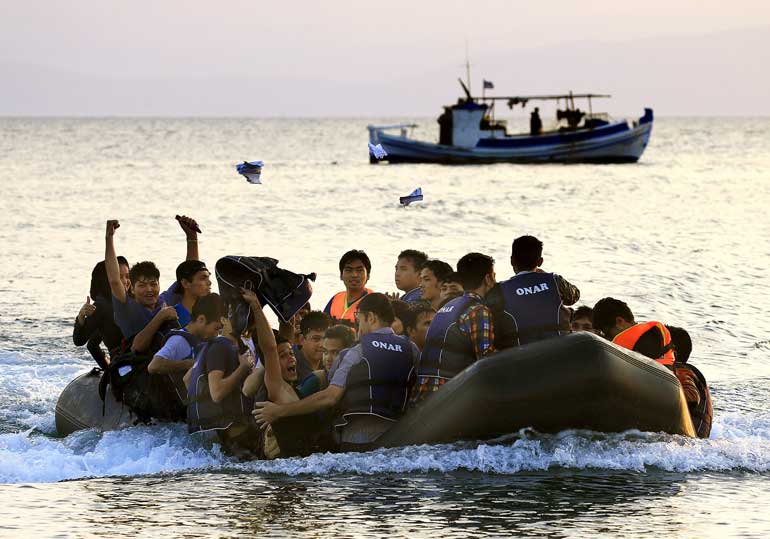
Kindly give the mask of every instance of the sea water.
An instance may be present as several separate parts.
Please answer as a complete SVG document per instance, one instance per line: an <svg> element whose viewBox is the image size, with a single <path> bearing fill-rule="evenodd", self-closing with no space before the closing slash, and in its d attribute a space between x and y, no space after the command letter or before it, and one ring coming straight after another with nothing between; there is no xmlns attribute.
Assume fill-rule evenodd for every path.
<svg viewBox="0 0 770 539"><path fill-rule="evenodd" d="M764 537L770 534L770 279L770 118L657 118L648 150L637 165L488 165L484 166L368 165L366 124L404 120L364 118L354 119L0 119L0 527L0 537L57 537L432 536L633 537ZM414 247L453 264L469 250L494 255L498 279L508 278L510 241L518 235L533 234L545 241L543 268L560 273L581 289L581 305L610 295L627 301L639 319L657 319L689 329L695 345L691 360L710 380L715 406L714 429L708 441L639 431L611 434L574 431L545 436L528 430L492 442L400 448L361 454L314 455L303 459L240 463L223 454L218 446L188 437L184 426L139 426L108 433L81 431L61 439L55 433L54 408L59 393L72 378L94 366L87 352L71 343L72 322L88 293L90 270L103 257L105 220L120 219L116 250L131 261L154 260L166 285L185 254L185 239L173 216L193 215L201 225L200 256L211 265L226 254L271 256L298 273L318 272L311 304L320 309L340 287L337 259L349 248L366 249L372 260L371 289L394 292L393 269L399 251ZM250 185L234 171L237 162L263 159L262 185ZM416 119L418 136L435 140L437 127L432 119ZM420 186L425 201L401 208L397 200Z"/></svg>

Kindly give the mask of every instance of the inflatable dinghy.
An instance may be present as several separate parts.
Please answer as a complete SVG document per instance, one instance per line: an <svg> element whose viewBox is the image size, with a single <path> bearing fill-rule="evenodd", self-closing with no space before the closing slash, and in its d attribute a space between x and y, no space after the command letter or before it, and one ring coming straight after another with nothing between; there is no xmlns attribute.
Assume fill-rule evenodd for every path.
<svg viewBox="0 0 770 539"><path fill-rule="evenodd" d="M570 429L584 429L602 432L619 432L631 429L696 436L679 381L668 369L641 355L619 347L590 333L581 332L502 351L477 362L451 380L417 407L411 410L377 441L377 445L382 447L453 442L459 440L485 440L531 428L544 434ZM81 428L111 429L130 422L129 413L108 393L104 416L97 390L99 377L86 374L74 380L62 393L56 408L57 429L62 436Z"/></svg>
<svg viewBox="0 0 770 539"><path fill-rule="evenodd" d="M115 401L111 391L107 390L104 403L100 398L98 389L101 378L101 371L95 369L77 377L64 389L57 402L55 413L56 430L60 436L66 436L78 430L93 428L104 431L117 429L126 426L132 425L134 419L129 412L128 408Z"/></svg>

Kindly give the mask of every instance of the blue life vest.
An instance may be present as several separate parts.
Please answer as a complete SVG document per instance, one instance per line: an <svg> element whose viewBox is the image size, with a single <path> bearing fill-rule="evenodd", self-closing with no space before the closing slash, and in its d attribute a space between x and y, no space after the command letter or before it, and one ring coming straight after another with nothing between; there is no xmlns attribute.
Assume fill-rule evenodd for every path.
<svg viewBox="0 0 770 539"><path fill-rule="evenodd" d="M463 334L457 326L457 320L472 307L480 302L477 298L466 294L451 300L439 309L431 323L426 336L426 343L421 353L417 376L423 376L450 379L466 368L476 360L473 345L469 337Z"/></svg>
<svg viewBox="0 0 770 539"><path fill-rule="evenodd" d="M220 403L216 403L212 400L208 384L208 370L206 360L206 356L211 345L216 342L225 343L232 348L233 371L237 366L238 356L236 347L225 337L220 336L204 343L197 349L188 391L187 419L189 432L193 433L201 431L226 429L234 423L248 421L253 403L250 399L246 398L239 389L233 390L238 394L232 394Z"/></svg>
<svg viewBox="0 0 770 539"><path fill-rule="evenodd" d="M356 415L372 415L395 422L404 413L408 400L409 388L416 358L413 353L412 344L404 337L392 334L370 333L361 337L362 357L361 361L352 367L347 378L340 416L335 422L335 426L344 426L349 418Z"/></svg>
<svg viewBox="0 0 770 539"><path fill-rule="evenodd" d="M418 287L404 294L401 300L408 303L417 303L422 301L422 293L420 288Z"/></svg>
<svg viewBox="0 0 770 539"><path fill-rule="evenodd" d="M518 340L518 344L522 345L560 335L565 332L560 329L560 314L562 303L557 284L553 273L528 272L518 274L500 284L504 300L504 316L510 317L513 321Z"/></svg>

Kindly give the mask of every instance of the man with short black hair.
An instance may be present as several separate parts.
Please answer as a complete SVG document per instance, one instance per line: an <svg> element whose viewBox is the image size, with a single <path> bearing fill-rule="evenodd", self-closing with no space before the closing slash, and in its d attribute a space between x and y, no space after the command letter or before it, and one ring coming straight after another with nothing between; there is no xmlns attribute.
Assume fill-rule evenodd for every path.
<svg viewBox="0 0 770 539"><path fill-rule="evenodd" d="M150 374L161 375L169 375L174 383L179 399L178 406L183 406L187 391L186 384L183 380L184 375L193 367L196 347L202 342L216 337L222 328L222 318L224 314L224 306L218 294L210 294L199 299L192 307L192 319L184 329L170 331L165 337L161 347L147 366L147 370Z"/></svg>
<svg viewBox="0 0 770 539"><path fill-rule="evenodd" d="M300 335L298 345L295 351L295 355L297 363L297 372L298 380L302 382L315 371L322 369L323 352L322 345L324 334L331 325L331 319L328 314L320 311L312 311L303 317L300 323Z"/></svg>
<svg viewBox="0 0 770 539"><path fill-rule="evenodd" d="M428 259L427 255L423 252L411 249L406 249L399 254L395 268L395 274L394 278L396 286L399 290L403 291L404 295L399 299L408 303L413 303L421 301L420 279L420 275L422 268Z"/></svg>
<svg viewBox="0 0 770 539"><path fill-rule="evenodd" d="M457 272L453 272L445 278L441 283L440 288L440 292L441 306L451 300L462 295L464 291Z"/></svg>
<svg viewBox="0 0 770 539"><path fill-rule="evenodd" d="M173 294L176 284L161 295L159 281L160 273L154 263L148 261L136 263L129 271L129 278L131 282L131 295L128 294L120 276L120 271L114 247L114 233L121 226L117 220L108 220L106 226L105 249L105 267L112 295L114 319L126 339L131 341L131 351L144 352L150 349L157 333L165 326L171 329L178 326L176 309L168 306L178 303L178 297ZM198 226L194 219L182 215L177 221L187 236L187 260L198 259L197 232Z"/></svg>
<svg viewBox="0 0 770 539"><path fill-rule="evenodd" d="M408 312L405 313L403 320L404 333L420 350L424 349L426 336L431 323L435 316L436 311L426 303L418 303L411 306Z"/></svg>
<svg viewBox="0 0 770 539"><path fill-rule="evenodd" d="M351 327L339 324L329 328L325 333L322 346L323 356L323 364L325 369L329 371L338 355L342 351L353 346L356 338L355 332Z"/></svg>
<svg viewBox="0 0 770 539"><path fill-rule="evenodd" d="M673 369L674 355L670 332L664 325L656 321L637 323L631 310L625 302L611 297L606 297L598 301L593 308L594 326L602 332L605 338L619 345L642 354L656 361Z"/></svg>
<svg viewBox="0 0 770 539"><path fill-rule="evenodd" d="M496 345L500 348L524 344L569 333L570 329L571 313L565 306L574 305L580 298L580 291L558 274L545 272L540 267L543 262L542 253L543 243L533 236L522 236L515 239L512 245L511 264L516 275L500 283L490 296L489 302L492 306L502 304L502 311L494 307L498 329Z"/></svg>
<svg viewBox="0 0 770 539"><path fill-rule="evenodd" d="M423 267L420 274L420 287L422 300L430 304L432 308L438 309L441 303L441 285L453 272L451 265L440 260L433 259L426 262Z"/></svg>
<svg viewBox="0 0 770 539"><path fill-rule="evenodd" d="M335 361L329 373L330 382L327 388L299 401L280 405L262 401L255 405L254 415L260 425L270 424L282 418L308 414L335 407L340 402L340 413L335 423L339 437L340 448L344 450L369 450L378 437L390 428L403 413L407 402L410 382L419 352L414 344L394 334L391 327L394 317L392 308L385 294L373 293L366 296L360 303L357 314L361 343L342 352Z"/></svg>
<svg viewBox="0 0 770 539"><path fill-rule="evenodd" d="M173 291L182 296L180 301L173 306L177 313L180 326L184 328L191 321L191 311L193 306L197 300L211 293L211 286L210 273L203 261L197 260L186 260L179 265L176 270L176 277L177 281Z"/></svg>
<svg viewBox="0 0 770 539"><path fill-rule="evenodd" d="M495 351L494 344L494 324L490 310L484 302L484 298L495 285L494 259L481 253L469 253L459 260L457 266L458 277L465 291L463 295L450 301L438 310L427 332L425 345L422 350L419 364L416 390L413 396L413 402L417 403L439 389L442 385L479 359Z"/></svg>
<svg viewBox="0 0 770 539"><path fill-rule="evenodd" d="M584 305L577 308L571 315L571 332L585 331L593 333L596 333L593 322L593 308Z"/></svg>
<svg viewBox="0 0 770 539"><path fill-rule="evenodd" d="M347 252L342 256L339 262L340 280L345 284L345 290L334 295L323 310L334 320L354 322L359 303L367 294L371 294L372 290L365 288L371 273L371 263L365 251L353 249Z"/></svg>

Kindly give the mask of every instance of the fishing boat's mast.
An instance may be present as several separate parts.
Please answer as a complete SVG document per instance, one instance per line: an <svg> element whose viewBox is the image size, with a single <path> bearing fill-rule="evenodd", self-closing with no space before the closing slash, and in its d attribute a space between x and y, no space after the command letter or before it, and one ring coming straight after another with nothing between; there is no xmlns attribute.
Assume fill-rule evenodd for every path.
<svg viewBox="0 0 770 539"><path fill-rule="evenodd" d="M466 82L469 93L472 95L471 85L470 68L468 42L467 37L465 42L466 54Z"/></svg>

